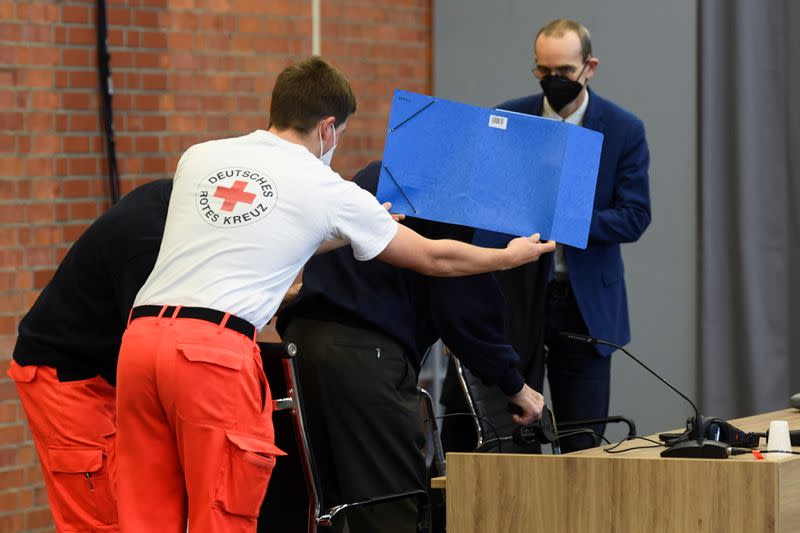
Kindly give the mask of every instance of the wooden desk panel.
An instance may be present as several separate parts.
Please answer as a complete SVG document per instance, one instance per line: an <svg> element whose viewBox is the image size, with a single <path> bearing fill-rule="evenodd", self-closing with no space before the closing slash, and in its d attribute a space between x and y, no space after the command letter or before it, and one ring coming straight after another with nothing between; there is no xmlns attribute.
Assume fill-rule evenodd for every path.
<svg viewBox="0 0 800 533"><path fill-rule="evenodd" d="M480 532L628 533L653 532L675 533L700 532L786 533L800 531L800 456L777 457L767 455L765 460L757 460L750 454L721 460L667 459L659 457L659 448L613 455L596 449L565 455L448 454L446 487L448 531L457 533ZM792 409L733 421L734 425L748 431L766 431L770 420L786 419L791 429L800 429L800 411ZM624 446L635 446L644 443L639 441Z"/></svg>

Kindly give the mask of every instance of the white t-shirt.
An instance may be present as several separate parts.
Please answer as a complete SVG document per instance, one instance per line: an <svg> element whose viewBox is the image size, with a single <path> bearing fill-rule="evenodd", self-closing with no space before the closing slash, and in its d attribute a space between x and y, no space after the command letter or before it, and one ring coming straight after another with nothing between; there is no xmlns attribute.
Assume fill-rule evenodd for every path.
<svg viewBox="0 0 800 533"><path fill-rule="evenodd" d="M193 146L185 152L178 163L163 239L154 269L136 297L134 305L175 305L205 307L227 312L249 321L260 330L275 313L285 293L304 264L325 240L339 238L350 242L357 260L370 260L384 250L397 233L397 224L373 196L353 183L344 180L304 147L284 140L269 132L259 130L242 137L211 141Z"/></svg>

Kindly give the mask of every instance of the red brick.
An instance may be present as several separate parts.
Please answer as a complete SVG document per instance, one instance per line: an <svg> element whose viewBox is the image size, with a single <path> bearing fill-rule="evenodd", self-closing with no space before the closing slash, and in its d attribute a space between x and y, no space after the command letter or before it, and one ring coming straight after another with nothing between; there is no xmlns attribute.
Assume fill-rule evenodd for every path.
<svg viewBox="0 0 800 533"><path fill-rule="evenodd" d="M0 4L0 20L11 20L15 18L15 9L14 2L6 1L1 3Z"/></svg>
<svg viewBox="0 0 800 533"><path fill-rule="evenodd" d="M76 158L71 158L68 160L68 171L71 176L92 175L96 174L98 170L98 159L95 157L80 157Z"/></svg>
<svg viewBox="0 0 800 533"><path fill-rule="evenodd" d="M87 131L98 131L101 127L99 114L74 114L69 117L69 124L68 131L76 132Z"/></svg>
<svg viewBox="0 0 800 533"><path fill-rule="evenodd" d="M64 6L62 9L62 21L68 23L80 23L87 24L94 19L90 19L90 9L86 6Z"/></svg>
<svg viewBox="0 0 800 533"><path fill-rule="evenodd" d="M26 113L25 120L26 130L33 132L41 132L52 133L54 122L54 117L53 113L47 112L34 112Z"/></svg>
<svg viewBox="0 0 800 533"><path fill-rule="evenodd" d="M37 509L26 513L26 523L28 528L35 529L41 528L53 524L52 514L49 508L45 508L41 509ZM38 469L38 470L40 474L40 469Z"/></svg>
<svg viewBox="0 0 800 533"><path fill-rule="evenodd" d="M61 151L61 138L55 135L34 135L31 139L31 154L54 154Z"/></svg>
<svg viewBox="0 0 800 533"><path fill-rule="evenodd" d="M61 51L61 61L63 65L74 67L90 67L94 62L94 58L95 56L94 51L87 48L66 48Z"/></svg>
<svg viewBox="0 0 800 533"><path fill-rule="evenodd" d="M0 295L0 313L7 314L17 312L23 308L23 301L22 294L18 292L11 292L13 293ZM0 440L0 447L2 446L2 442ZM2 438L2 433L0 433L0 438ZM0 426L0 430L4 427Z"/></svg>
<svg viewBox="0 0 800 533"><path fill-rule="evenodd" d="M18 401L4 401L0 403L0 423L7 424L17 421L18 417L22 412L22 409Z"/></svg>
<svg viewBox="0 0 800 533"><path fill-rule="evenodd" d="M17 9L17 17L21 20L26 20L32 22L58 22L59 14L58 6L54 5L35 2L32 3L19 3Z"/></svg>
<svg viewBox="0 0 800 533"><path fill-rule="evenodd" d="M50 69L40 70L32 69L28 69L25 71L24 82L25 86L31 88L42 88L53 87L54 83L54 71Z"/></svg>
<svg viewBox="0 0 800 533"><path fill-rule="evenodd" d="M34 465L25 467L25 482L27 485L40 483L44 481L43 475L41 469L38 465Z"/></svg>
<svg viewBox="0 0 800 533"><path fill-rule="evenodd" d="M25 249L25 265L29 267L48 267L54 265L53 251L52 247L34 247L32 246ZM35 282L35 288L40 288ZM34 276L34 282L36 279L34 274Z"/></svg>
<svg viewBox="0 0 800 533"><path fill-rule="evenodd" d="M33 204L26 206L26 221L30 224L50 222L55 221L55 206L52 204Z"/></svg>
<svg viewBox="0 0 800 533"><path fill-rule="evenodd" d="M31 197L37 199L50 199L57 198L59 194L59 181L55 179L37 179L32 181L31 186ZM36 161L47 162L43 158Z"/></svg>
<svg viewBox="0 0 800 533"><path fill-rule="evenodd" d="M74 27L70 27L67 34L68 42L73 45L93 45L96 41L96 34L94 28Z"/></svg>
<svg viewBox="0 0 800 533"><path fill-rule="evenodd" d="M23 122L22 119L22 113L16 112L5 112L0 114L0 130L21 130Z"/></svg>
<svg viewBox="0 0 800 533"><path fill-rule="evenodd" d="M97 87L99 82L97 72L90 70L82 70L80 71L77 70L70 72L70 88L76 89L83 88L89 89Z"/></svg>
<svg viewBox="0 0 800 533"><path fill-rule="evenodd" d="M17 506L17 492L0 492L0 513L6 513L10 511L16 510ZM8 451L14 452L13 448L6 450L0 450L0 454L4 454ZM0 466L2 466L2 455L0 455Z"/></svg>
<svg viewBox="0 0 800 533"><path fill-rule="evenodd" d="M163 74L144 74L142 77L142 84L144 89L151 90L162 90L167 89L167 76Z"/></svg>
<svg viewBox="0 0 800 533"><path fill-rule="evenodd" d="M16 459L16 464L21 466L25 465L36 464L36 454L34 446L32 444L28 444L17 448Z"/></svg>
<svg viewBox="0 0 800 533"><path fill-rule="evenodd" d="M67 136L63 137L63 151L67 153L84 153L89 152L90 146L90 138L84 135L77 135L73 136Z"/></svg>
<svg viewBox="0 0 800 533"><path fill-rule="evenodd" d="M146 136L148 137L137 137L135 140L135 150L138 152L155 152L159 151L159 147L160 143L158 137Z"/></svg>
<svg viewBox="0 0 800 533"><path fill-rule="evenodd" d="M4 22L0 24L0 40L6 41L17 42L21 41L23 30L23 25L16 23L8 23Z"/></svg>
<svg viewBox="0 0 800 533"><path fill-rule="evenodd" d="M32 228L33 240L34 244L39 245L53 245L62 242L62 231L60 226L45 226L43 227L36 227Z"/></svg>
<svg viewBox="0 0 800 533"><path fill-rule="evenodd" d="M64 235L64 240L67 242L73 242L79 238L88 226L88 224L70 224L63 227Z"/></svg>
<svg viewBox="0 0 800 533"><path fill-rule="evenodd" d="M0 152L5 153L13 154L19 151L17 147L17 136L13 135L4 134L0 134Z"/></svg>
<svg viewBox="0 0 800 533"><path fill-rule="evenodd" d="M32 501L32 505L37 506L43 506L48 504L48 499L46 489L44 486L38 486L33 489Z"/></svg>
<svg viewBox="0 0 800 533"><path fill-rule="evenodd" d="M65 89L69 87L69 73L66 71L60 70L55 72L55 89Z"/></svg>
<svg viewBox="0 0 800 533"><path fill-rule="evenodd" d="M21 511L13 514L6 514L0 515L0 531L7 533L21 533L26 530L25 523L25 516ZM1 486L16 486L14 485L0 485Z"/></svg>
<svg viewBox="0 0 800 533"><path fill-rule="evenodd" d="M0 426L0 447L12 444L17 444L23 440L24 432L24 427L20 424L7 426ZM0 480L0 487L7 486ZM0 477L4 473L0 470ZM14 473L9 475L15 477Z"/></svg>
<svg viewBox="0 0 800 533"><path fill-rule="evenodd" d="M42 271L35 271L33 274L33 278L34 288L40 289L45 287L52 277L54 271L50 270L46 270Z"/></svg>
<svg viewBox="0 0 800 533"><path fill-rule="evenodd" d="M22 223L24 220L24 215L25 207L22 205L3 205L0 209L0 224L17 223Z"/></svg>
<svg viewBox="0 0 800 533"><path fill-rule="evenodd" d="M159 23L159 11L152 10L137 9L134 15L134 25L138 26L151 27L158 27Z"/></svg>
<svg viewBox="0 0 800 533"><path fill-rule="evenodd" d="M131 24L132 16L131 9L128 8L112 7L107 8L107 20L109 25L120 26L130 26Z"/></svg>
<svg viewBox="0 0 800 533"><path fill-rule="evenodd" d="M84 220L93 221L98 217L99 213L97 202L93 201L88 202L82 202L72 203L69 205L70 215L70 219L74 221L79 220Z"/></svg>
<svg viewBox="0 0 800 533"><path fill-rule="evenodd" d="M136 68L145 69L156 69L161 67L162 56L160 53L141 50L137 50L133 56L133 64ZM162 76L167 77L163 74L159 74Z"/></svg>
<svg viewBox="0 0 800 533"><path fill-rule="evenodd" d="M158 110L158 106L159 102L158 95L152 94L139 94L135 96L134 103L134 108L138 111L154 111Z"/></svg>
<svg viewBox="0 0 800 533"><path fill-rule="evenodd" d="M5 177L19 177L23 176L25 164L22 158L15 156L8 157L0 156L0 176Z"/></svg>
<svg viewBox="0 0 800 533"><path fill-rule="evenodd" d="M62 183L62 196L65 198L72 198L89 196L89 180L64 180Z"/></svg>
<svg viewBox="0 0 800 533"><path fill-rule="evenodd" d="M21 265L23 256L23 250L19 248L5 248L0 250L0 269L17 269Z"/></svg>
<svg viewBox="0 0 800 533"><path fill-rule="evenodd" d="M93 98L90 97L89 93L83 92L65 92L61 94L61 107L65 109L73 109L83 111L88 111L94 108Z"/></svg>

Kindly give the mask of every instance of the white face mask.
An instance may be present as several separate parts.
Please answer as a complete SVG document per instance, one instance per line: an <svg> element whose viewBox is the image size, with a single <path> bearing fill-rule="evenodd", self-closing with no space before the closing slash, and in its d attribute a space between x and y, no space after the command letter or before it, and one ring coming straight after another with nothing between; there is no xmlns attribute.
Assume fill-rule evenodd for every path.
<svg viewBox="0 0 800 533"><path fill-rule="evenodd" d="M320 154L319 158L325 165L330 166L331 162L336 146L336 130L333 126L334 143L332 147L327 152L323 153L323 142L321 133L321 129L319 132L320 148Z"/></svg>

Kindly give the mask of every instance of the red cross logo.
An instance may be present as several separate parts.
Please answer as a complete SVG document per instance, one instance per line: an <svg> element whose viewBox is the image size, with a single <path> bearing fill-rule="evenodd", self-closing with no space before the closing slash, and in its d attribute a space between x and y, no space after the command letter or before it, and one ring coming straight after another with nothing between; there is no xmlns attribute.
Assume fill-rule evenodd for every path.
<svg viewBox="0 0 800 533"><path fill-rule="evenodd" d="M224 200L220 210L230 212L234 210L238 202L243 202L251 205L256 197L256 194L244 192L248 182L242 181L235 181L232 187L228 188L222 186L218 186L213 196Z"/></svg>

